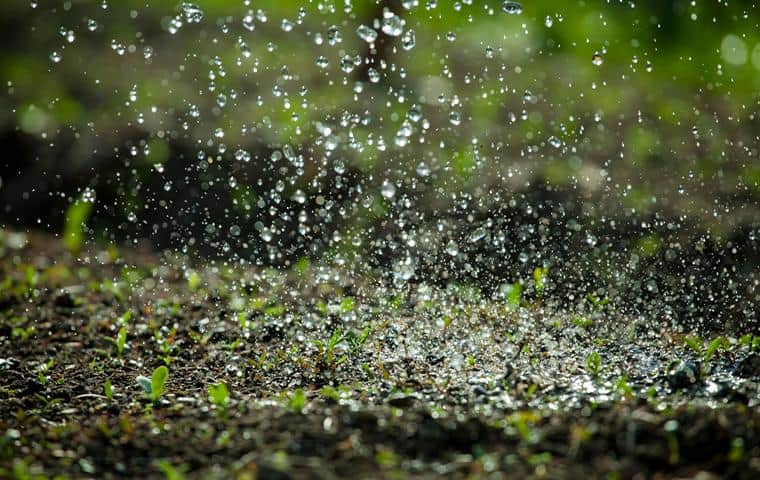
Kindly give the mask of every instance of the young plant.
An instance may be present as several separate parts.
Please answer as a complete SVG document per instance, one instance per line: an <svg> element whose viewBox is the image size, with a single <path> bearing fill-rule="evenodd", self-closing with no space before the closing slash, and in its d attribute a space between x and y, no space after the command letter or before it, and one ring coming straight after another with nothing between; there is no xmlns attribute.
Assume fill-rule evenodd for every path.
<svg viewBox="0 0 760 480"><path fill-rule="evenodd" d="M587 372L594 378L598 377L601 370L601 366L602 360L600 355L597 351L592 351L587 357L585 363Z"/></svg>
<svg viewBox="0 0 760 480"><path fill-rule="evenodd" d="M110 379L106 379L104 385L104 393L109 402L114 400L113 399L113 388Z"/></svg>
<svg viewBox="0 0 760 480"><path fill-rule="evenodd" d="M727 338L722 336L717 337L711 341L707 342L695 336L686 336L684 339L684 343L693 350L695 354L699 357L702 363L700 373L703 377L709 373L710 369L710 363L715 354L719 351L725 351L730 349L731 345Z"/></svg>
<svg viewBox="0 0 760 480"><path fill-rule="evenodd" d="M320 340L313 340L314 345L318 347L323 364L329 367L335 368L349 358L345 355L336 360L335 355L335 349L340 343L347 339L347 336L342 333L340 329L336 329L327 342Z"/></svg>
<svg viewBox="0 0 760 480"><path fill-rule="evenodd" d="M165 390L165 384L169 374L168 369L164 366L159 366L154 370L150 379L142 375L137 377L137 382L151 401L155 403L158 401Z"/></svg>
<svg viewBox="0 0 760 480"><path fill-rule="evenodd" d="M126 326L123 325L119 330L115 343L116 343L117 351L119 357L122 357L125 349L127 337L127 331Z"/></svg>
<svg viewBox="0 0 760 480"><path fill-rule="evenodd" d="M227 387L223 382L218 384L209 386L208 393L210 402L214 405L224 414L226 411L227 406L229 402L229 391Z"/></svg>
<svg viewBox="0 0 760 480"><path fill-rule="evenodd" d="M304 391L301 389L296 389L288 398L288 408L293 411L298 413L302 412L306 402L306 397Z"/></svg>
<svg viewBox="0 0 760 480"><path fill-rule="evenodd" d="M533 276L535 284L535 289L538 296L542 295L545 289L548 277L549 269L548 265L543 267L536 267L533 272Z"/></svg>
<svg viewBox="0 0 760 480"><path fill-rule="evenodd" d="M90 216L94 202L88 201L82 196L69 206L65 213L63 237L64 245L74 254L78 254L84 242L85 232L85 224Z"/></svg>

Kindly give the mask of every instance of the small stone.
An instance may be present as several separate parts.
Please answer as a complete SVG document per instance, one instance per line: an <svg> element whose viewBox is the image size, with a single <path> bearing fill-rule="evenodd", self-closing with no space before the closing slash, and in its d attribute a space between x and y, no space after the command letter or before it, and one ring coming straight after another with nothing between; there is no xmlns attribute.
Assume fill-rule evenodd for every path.
<svg viewBox="0 0 760 480"><path fill-rule="evenodd" d="M672 388L677 390L689 388L697 383L700 378L699 366L694 363L686 361L682 361L667 373L667 381Z"/></svg>
<svg viewBox="0 0 760 480"><path fill-rule="evenodd" d="M760 354L752 353L744 358L738 365L736 370L736 374L743 378L750 378L760 376Z"/></svg>

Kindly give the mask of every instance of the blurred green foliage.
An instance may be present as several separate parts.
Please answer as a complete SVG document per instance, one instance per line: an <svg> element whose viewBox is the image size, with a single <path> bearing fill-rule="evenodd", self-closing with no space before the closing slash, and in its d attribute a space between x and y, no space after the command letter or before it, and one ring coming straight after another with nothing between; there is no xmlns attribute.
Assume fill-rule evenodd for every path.
<svg viewBox="0 0 760 480"><path fill-rule="evenodd" d="M78 2L1 2L0 74L7 92L0 99L0 132L20 131L42 148L68 139L77 146L59 151L47 162L96 171L104 156L116 156L137 177L151 175L156 165L170 161L176 144L230 156L240 147L258 156L289 143L309 159L304 176L285 185L284 197L304 188L337 159L374 181L387 177L403 180L423 161L435 172L434 186L441 197L493 183L521 183L533 179L596 193L606 185L619 192L622 207L640 213L666 208L708 215L717 196L752 203L759 197L757 102L760 90L760 33L755 2L619 1L525 1L522 15L502 14L498 2L440 2L432 9L422 0L408 11L397 2L352 1L349 13L343 1L297 2L258 0L247 6L240 0L196 0L205 15L199 23L185 23L175 34L170 33L171 19L180 14L179 2L94 0ZM381 79L376 85L362 78L363 64L346 73L339 68L344 55L364 61L373 54L354 30L381 17L383 5L392 8L415 33L415 48L403 50L399 38L383 38ZM416 129L407 146L394 146L394 138L414 105L420 105L429 129ZM140 211L144 202L139 186L123 182L121 212ZM64 233L73 250L82 242L76 235L87 212L80 201ZM258 198L248 185L236 185L230 195L242 213ZM243 27L242 18L249 12L267 17L256 20L253 32ZM339 146L333 154L326 147L325 125L330 127ZM383 202L373 201L361 208L382 217ZM328 31L334 25L343 41L329 46ZM341 120L357 114L363 121L345 127ZM323 70L314 64L321 55L330 63ZM590 61L597 52L603 57L600 66ZM293 23L292 31L282 27L283 18ZM454 112L462 119L456 125L449 120Z"/></svg>

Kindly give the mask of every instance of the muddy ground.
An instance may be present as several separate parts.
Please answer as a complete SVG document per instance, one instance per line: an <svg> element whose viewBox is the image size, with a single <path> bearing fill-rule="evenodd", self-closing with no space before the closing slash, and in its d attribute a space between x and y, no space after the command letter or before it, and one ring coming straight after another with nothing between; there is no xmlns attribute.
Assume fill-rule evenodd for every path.
<svg viewBox="0 0 760 480"><path fill-rule="evenodd" d="M529 299L496 299L469 289L418 285L396 288L337 269L303 262L286 271L245 268L219 263L196 266L176 255L161 256L139 248L93 247L74 257L53 237L4 231L0 251L0 478L436 478L760 478L760 340L749 332L725 330L701 337L642 316L627 316L600 305L582 312L558 311L539 295ZM164 392L153 400L138 380L163 365L169 369ZM223 383L229 392L211 397L209 389Z"/></svg>

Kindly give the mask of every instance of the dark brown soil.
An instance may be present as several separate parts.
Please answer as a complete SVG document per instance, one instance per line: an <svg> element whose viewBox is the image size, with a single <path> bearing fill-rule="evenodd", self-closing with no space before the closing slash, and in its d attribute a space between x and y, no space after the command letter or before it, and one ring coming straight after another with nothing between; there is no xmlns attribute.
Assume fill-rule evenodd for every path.
<svg viewBox="0 0 760 480"><path fill-rule="evenodd" d="M319 298L344 295L349 288L339 280L314 281L297 275L246 271L225 272L224 264L199 269L200 287L187 279L182 259L161 259L145 252L88 251L75 261L54 238L30 235L25 244L5 247L0 269L0 379L0 478L396 478L400 477L509 478L760 478L760 409L740 389L716 402L658 402L636 394L601 402L591 400L553 410L539 387L534 406L507 406L498 398L519 397L520 381L510 381L515 390L495 394L483 387L437 380L436 366L447 362L433 357L400 365L382 357L394 323L413 326L419 312L402 304L396 311L379 301L381 294L367 286L352 293L363 305L358 314L374 320L369 340L341 362L328 358L317 344L299 338ZM228 300L247 288L263 299L277 299L284 307L284 314L265 306L241 311L251 328L243 329ZM146 399L135 378L167 363L170 372L165 394L154 405ZM520 378L520 367L478 358L472 370L481 372L503 370L510 379ZM132 311L125 352L119 357L116 346L117 320L128 309ZM212 405L208 396L209 385L225 381L231 394L226 409ZM345 321L333 312L325 314L315 336L334 330ZM738 364L747 377L758 378L756 357L749 355ZM114 386L111 400L104 393L106 379ZM127 276L133 283L119 284Z"/></svg>

